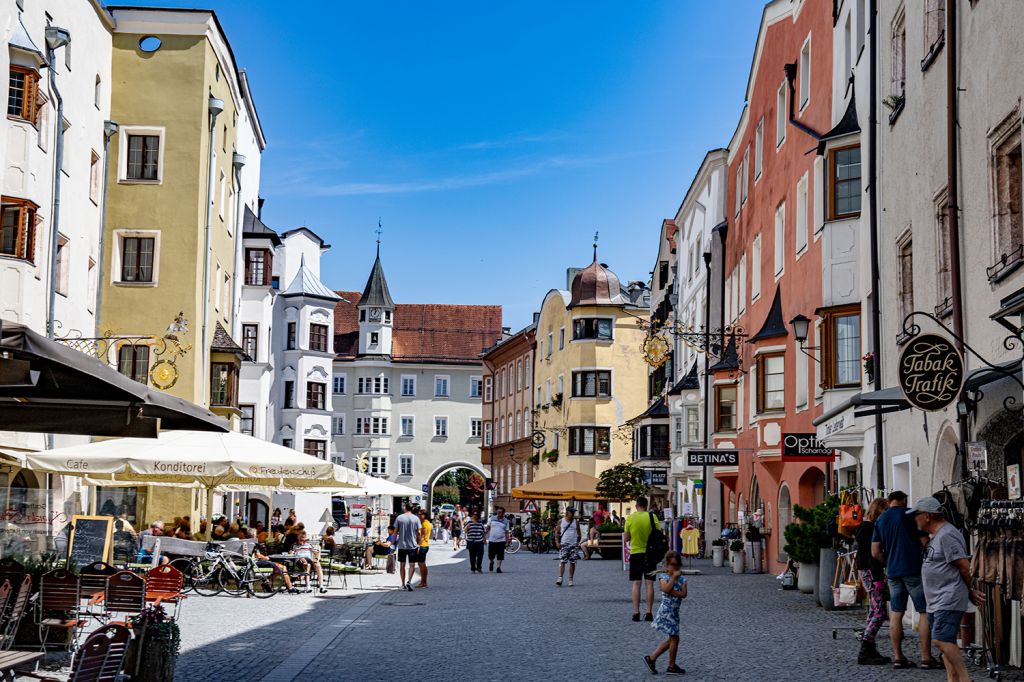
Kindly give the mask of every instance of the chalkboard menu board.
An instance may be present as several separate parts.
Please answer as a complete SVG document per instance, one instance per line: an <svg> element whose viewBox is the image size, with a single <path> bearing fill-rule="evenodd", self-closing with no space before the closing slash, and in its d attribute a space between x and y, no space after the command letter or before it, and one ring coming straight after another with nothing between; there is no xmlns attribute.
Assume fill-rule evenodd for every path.
<svg viewBox="0 0 1024 682"><path fill-rule="evenodd" d="M113 518L108 516L92 516L74 515L72 519L72 525L68 547L68 566L77 568L101 561L107 562L112 542Z"/></svg>

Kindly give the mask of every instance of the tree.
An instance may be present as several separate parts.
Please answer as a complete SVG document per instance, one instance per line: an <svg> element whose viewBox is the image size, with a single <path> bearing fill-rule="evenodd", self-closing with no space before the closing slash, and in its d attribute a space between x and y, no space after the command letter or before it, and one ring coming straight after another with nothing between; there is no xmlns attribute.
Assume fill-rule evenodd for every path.
<svg viewBox="0 0 1024 682"><path fill-rule="evenodd" d="M611 500L621 501L634 499L646 493L648 488L644 478L644 472L628 464L623 463L606 470L600 474L597 490L599 496Z"/></svg>
<svg viewBox="0 0 1024 682"><path fill-rule="evenodd" d="M819 560L819 549L832 547L832 540L828 533L829 522L836 519L839 507L838 496L828 496L825 501L813 507L802 507L796 504L793 511L797 521L789 524L784 530L785 545L784 550L792 560L802 564L816 564Z"/></svg>

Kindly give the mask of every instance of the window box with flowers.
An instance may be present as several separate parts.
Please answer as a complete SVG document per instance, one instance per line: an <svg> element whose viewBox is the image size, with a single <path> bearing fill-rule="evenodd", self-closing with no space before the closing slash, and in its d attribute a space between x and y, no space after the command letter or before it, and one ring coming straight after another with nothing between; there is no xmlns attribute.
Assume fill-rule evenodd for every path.
<svg viewBox="0 0 1024 682"><path fill-rule="evenodd" d="M862 358L864 371L869 381L874 381L874 364L875 354L872 352L867 352Z"/></svg>
<svg viewBox="0 0 1024 682"><path fill-rule="evenodd" d="M558 450L550 450L544 454L545 460L550 463L554 463L558 460L559 456Z"/></svg>

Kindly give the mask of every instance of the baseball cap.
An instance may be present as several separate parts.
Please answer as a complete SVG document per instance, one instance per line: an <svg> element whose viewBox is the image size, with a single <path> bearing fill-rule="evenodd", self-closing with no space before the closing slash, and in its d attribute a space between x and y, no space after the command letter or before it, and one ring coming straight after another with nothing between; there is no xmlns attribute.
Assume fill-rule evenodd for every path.
<svg viewBox="0 0 1024 682"><path fill-rule="evenodd" d="M925 513L938 514L942 514L941 502L933 496L929 496L920 499L914 506L905 513L910 514Z"/></svg>
<svg viewBox="0 0 1024 682"><path fill-rule="evenodd" d="M572 506L568 506L565 511L569 513L574 513L576 512L576 508Z"/></svg>

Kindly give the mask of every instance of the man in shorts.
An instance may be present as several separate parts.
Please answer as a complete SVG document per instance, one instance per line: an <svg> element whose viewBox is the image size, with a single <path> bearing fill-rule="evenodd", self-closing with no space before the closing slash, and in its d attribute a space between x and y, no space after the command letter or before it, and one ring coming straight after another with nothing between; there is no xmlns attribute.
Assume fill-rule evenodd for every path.
<svg viewBox="0 0 1024 682"><path fill-rule="evenodd" d="M494 515L489 519L486 527L488 546L489 570L495 571L495 561L497 561L497 573L502 573L502 564L506 546L511 538L508 521L505 517L505 508L496 506Z"/></svg>
<svg viewBox="0 0 1024 682"><path fill-rule="evenodd" d="M641 584L645 583L647 612L644 618L647 621L653 621L654 579L652 572L662 557L647 557L647 541L654 528L661 528L657 516L648 512L648 499L640 495L636 500L636 510L626 518L624 540L630 544L629 573L633 606L632 620L636 622L640 621Z"/></svg>
<svg viewBox="0 0 1024 682"><path fill-rule="evenodd" d="M920 530L931 536L926 549L921 573L931 631L931 637L942 653L948 681L967 682L971 679L966 668L957 640L961 622L970 601L980 606L985 600L983 592L970 589L971 577L969 555L963 535L951 524L945 520L940 501L930 496L922 499L906 514L915 520Z"/></svg>
<svg viewBox="0 0 1024 682"><path fill-rule="evenodd" d="M889 508L876 519L872 539L872 554L875 559L886 563L886 572L890 595L890 637L893 649L893 667L900 670L916 666L902 654L903 618L909 597L918 613L922 616L929 611L921 578L922 554L928 537L918 529L912 515L907 514L907 495L901 491L895 491L888 496ZM928 669L942 669L942 665L932 656L930 636L927 618L921 617L918 623L922 659L921 667Z"/></svg>
<svg viewBox="0 0 1024 682"><path fill-rule="evenodd" d="M419 544L422 525L417 515L413 513L413 506L407 503L404 508L405 512L396 519L395 524L397 536L397 559L399 566L399 573L402 590L412 591L411 581L415 570L415 564L419 558ZM408 579L406 575L406 568L408 564Z"/></svg>
<svg viewBox="0 0 1024 682"><path fill-rule="evenodd" d="M566 509L564 518L558 523L558 530L555 540L555 545L559 552L559 562L558 577L555 584L561 587L566 564L569 563L569 573L568 586L573 587L576 562L579 554L579 547L581 536L579 520L575 518L575 508L571 506Z"/></svg>

